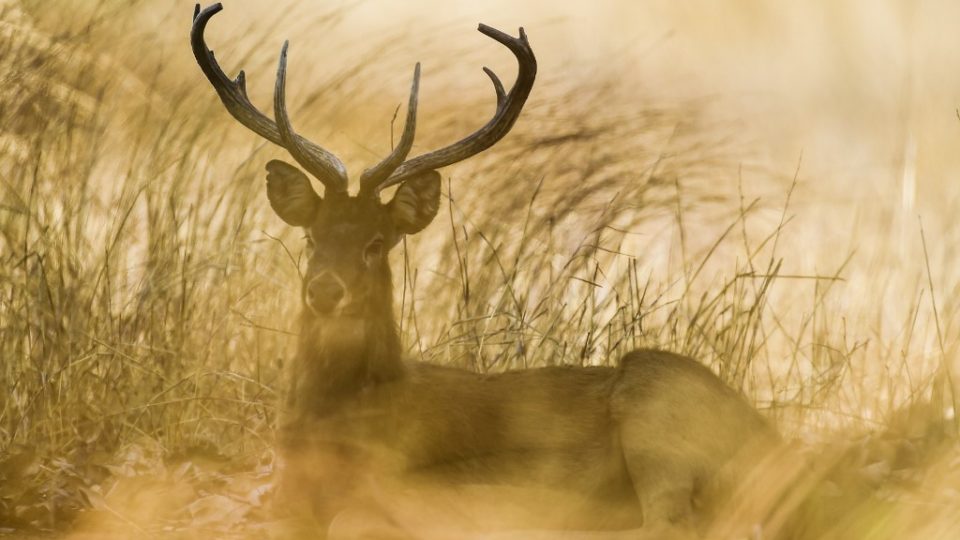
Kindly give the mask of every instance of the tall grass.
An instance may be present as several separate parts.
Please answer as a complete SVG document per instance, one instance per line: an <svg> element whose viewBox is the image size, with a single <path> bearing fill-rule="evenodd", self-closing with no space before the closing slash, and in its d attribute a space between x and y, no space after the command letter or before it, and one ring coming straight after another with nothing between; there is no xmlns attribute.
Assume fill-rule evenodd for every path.
<svg viewBox="0 0 960 540"><path fill-rule="evenodd" d="M78 515L107 515L117 526L155 532L205 527L218 532L256 531L263 495L269 491L275 412L295 331L300 240L269 213L263 191L262 163L280 154L230 121L185 50L186 10L167 17L160 3L99 3L64 21L59 3L5 2L0 9L0 174L0 374L0 527L64 530ZM515 131L495 149L445 172L445 210L425 234L405 240L394 261L400 326L410 357L484 371L562 364L610 364L635 347L663 347L696 357L745 394L790 436L822 441L809 452L836 454L835 465L867 472L884 498L885 519L873 519L877 505L854 513L832 532L874 533L885 538L934 538L955 530L955 453L941 446L956 437L954 388L959 284L940 274L956 249L927 235L914 280L886 286L909 299L888 332L890 313L849 277L858 257L856 242L825 270L796 272L793 236L797 194L809 183L803 163L783 174L759 164L716 118L709 102L656 98L619 87L616 64L609 73L577 78L546 73ZM388 36L359 62L331 75L318 90L299 86L297 128L333 145L360 133L376 142L343 144L347 163L367 161L387 144L388 113L358 111L405 36ZM479 117L462 109L489 111L493 93L481 86L474 94L435 95L418 149L453 140L474 127ZM233 41L229 24L214 30L219 58L229 72L247 66L256 103L270 83L273 34L262 29L253 39ZM180 41L150 35L142 21L159 13ZM311 32L333 30L346 13L335 10L311 18ZM879 273L897 257L892 249L871 262ZM429 75L436 86L455 71L447 64ZM294 18L281 13L266 28ZM952 496L934 508L931 499ZM846 287L862 296L836 293Z"/></svg>

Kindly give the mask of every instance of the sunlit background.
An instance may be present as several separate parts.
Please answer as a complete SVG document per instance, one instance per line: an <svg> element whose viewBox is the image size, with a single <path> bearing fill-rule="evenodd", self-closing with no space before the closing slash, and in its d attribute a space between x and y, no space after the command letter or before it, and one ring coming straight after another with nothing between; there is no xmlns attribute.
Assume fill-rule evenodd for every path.
<svg viewBox="0 0 960 540"><path fill-rule="evenodd" d="M343 158L352 178L390 151L393 114L406 100L414 62L422 62L418 133L412 156L450 143L481 126L493 112L494 92L480 68L489 65L509 86L517 69L510 53L475 30L479 21L514 34L523 25L539 60L538 83L513 132L488 153L445 169L442 211L430 229L403 244L393 259L398 318L410 357L491 371L556 363L608 364L637 345L669 348L699 358L746 395L790 437L811 445L856 443L866 448L851 467L885 467L879 485L905 474L916 483L882 538L947 538L957 524L947 511L922 506L933 496L957 507L956 477L942 473L957 457L938 446L955 423L953 388L960 348L960 111L960 3L945 1L692 2L688 1L506 2L438 1L264 2L236 0L211 20L206 37L228 75L245 68L252 102L270 115L279 46L290 39L289 104L297 131ZM123 515L112 527L188 530L200 520L219 531L246 530L265 520L261 507L272 489L272 436L284 365L295 345L300 235L273 215L265 198L263 163L285 154L231 120L193 60L188 41L192 2L1 0L0 5L0 352L5 393L0 402L0 528L62 530L81 518ZM193 487L225 474L246 497L241 508L205 488L170 487L170 473L183 465ZM176 499L175 508L143 510L158 498ZM918 457L903 466L901 445L904 440ZM128 479L153 478L149 489Z"/></svg>

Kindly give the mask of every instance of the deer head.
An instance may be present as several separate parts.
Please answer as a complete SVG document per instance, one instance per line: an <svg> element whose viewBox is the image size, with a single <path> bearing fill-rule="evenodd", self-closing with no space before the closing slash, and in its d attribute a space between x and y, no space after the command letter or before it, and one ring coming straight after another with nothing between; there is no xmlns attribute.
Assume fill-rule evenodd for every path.
<svg viewBox="0 0 960 540"><path fill-rule="evenodd" d="M195 58L230 114L244 126L284 149L303 168L325 186L322 198L313 188L306 174L295 166L276 159L267 164L267 195L274 212L287 223L305 229L309 259L302 289L305 312L316 317L367 317L371 310L382 309L384 294L389 298L390 282L387 254L405 234L415 234L427 226L439 211L440 177L437 169L466 159L492 146L510 131L531 91L536 72L536 60L522 27L517 38L480 23L478 30L511 50L519 62L517 81L508 93L492 70L483 68L492 81L496 95L496 110L491 120L474 133L449 146L407 160L415 135L420 71L419 62L415 68L404 128L399 143L387 157L361 174L358 195L349 196L347 170L335 155L295 133L286 110L285 87L288 42L281 50L275 88L273 121L253 106L247 95L243 70L235 79L227 78L204 41L204 29L211 18L223 8L219 2L202 10L196 6L190 40ZM384 204L380 199L382 189L400 184L393 198Z"/></svg>

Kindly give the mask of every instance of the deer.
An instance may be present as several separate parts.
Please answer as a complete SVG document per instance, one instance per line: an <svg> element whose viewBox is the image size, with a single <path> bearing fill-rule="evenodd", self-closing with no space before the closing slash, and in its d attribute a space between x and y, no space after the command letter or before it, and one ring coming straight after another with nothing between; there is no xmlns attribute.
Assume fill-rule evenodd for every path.
<svg viewBox="0 0 960 540"><path fill-rule="evenodd" d="M349 194L347 169L334 154L294 132L287 110L285 89L289 41L282 45L276 77L272 120L248 99L244 70L233 80L224 73L204 39L205 27L222 8L220 3L195 8L190 39L195 60L230 115L243 126L286 151L299 166L273 159L266 164L266 193L271 208L282 221L305 232L306 267L300 287L300 332L278 432L279 453L285 457L284 492L309 515L316 536L328 535L344 513L370 499L375 487L393 481L426 489L474 485L541 490L577 505L549 515L548 503L537 509L547 526L562 530L666 530L697 533L729 482L754 459L754 449L774 444L779 436L768 420L702 363L686 356L657 349L634 350L611 366L551 366L484 374L405 358L396 320L389 254L404 237L424 230L439 212L442 168L465 160L493 146L512 130L533 88L538 64L523 27L517 37L480 23L479 32L507 48L516 58L519 72L509 92L492 69L482 68L493 84L497 103L492 118L475 132L450 145L409 159L417 124L420 63L415 66L402 134L389 155L361 173L357 195ZM323 185L323 195L316 193L307 172ZM391 200L381 201L381 193L395 186Z"/></svg>

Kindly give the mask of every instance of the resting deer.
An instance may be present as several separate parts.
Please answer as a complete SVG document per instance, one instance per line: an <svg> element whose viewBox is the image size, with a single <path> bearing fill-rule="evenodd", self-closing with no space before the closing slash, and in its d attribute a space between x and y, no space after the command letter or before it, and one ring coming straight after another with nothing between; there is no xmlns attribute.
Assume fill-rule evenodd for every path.
<svg viewBox="0 0 960 540"><path fill-rule="evenodd" d="M289 461L286 484L308 501L322 531L343 508L359 500L369 479L409 480L414 485L448 486L466 484L538 487L553 493L574 493L594 509L574 519L568 512L554 523L557 527L602 528L654 527L661 523L691 529L709 506L712 488L748 446L777 437L761 416L705 367L689 358L663 351L638 350L624 356L617 367L551 367L487 374L405 360L394 318L389 252L403 237L423 230L438 213L441 183L437 169L462 161L494 145L510 131L531 91L538 66L523 28L516 38L481 23L479 31L508 48L517 58L520 73L508 93L493 71L484 68L497 93L494 117L476 132L451 145L407 160L415 135L420 67L416 64L402 137L389 155L360 175L358 195L349 195L346 169L336 156L297 134L291 125L285 103L287 43L280 54L274 99L274 121L256 109L247 98L244 71L233 81L224 74L204 41L205 26L222 7L216 4L194 13L191 41L196 60L231 115L250 130L285 149L299 165L324 185L324 196L317 195L304 171L278 159L267 163L267 194L271 207L283 221L306 232L308 260L301 291L303 305L298 350L281 429L282 451ZM398 186L390 202L381 203L380 194L389 186Z"/></svg>

